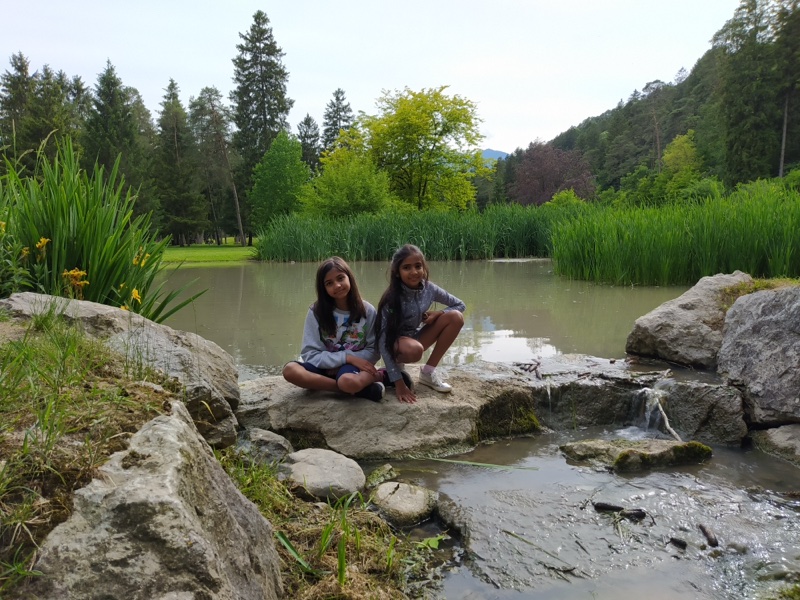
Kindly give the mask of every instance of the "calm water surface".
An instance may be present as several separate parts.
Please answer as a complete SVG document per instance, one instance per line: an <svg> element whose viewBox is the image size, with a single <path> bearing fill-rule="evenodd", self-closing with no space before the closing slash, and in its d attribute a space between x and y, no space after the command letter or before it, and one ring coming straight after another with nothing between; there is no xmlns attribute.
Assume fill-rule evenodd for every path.
<svg viewBox="0 0 800 600"><path fill-rule="evenodd" d="M608 358L624 357L625 341L635 319L685 291L687 287L614 287L567 280L553 275L550 260L525 261L435 262L430 264L431 280L466 302L465 326L443 363L453 365L479 360L499 362L527 362L534 358L563 353L579 353ZM168 285L174 289L197 278L193 289L207 289L206 293L193 305L172 316L166 323L176 329L194 332L217 343L233 356L239 367L241 380L278 373L284 364L299 354L304 320L309 306L314 300L314 278L317 264L250 263L236 266L183 268L169 275ZM376 306L387 284L386 263L365 262L352 264L362 296Z"/></svg>
<svg viewBox="0 0 800 600"><path fill-rule="evenodd" d="M481 446L458 459L515 467L504 471L430 461L393 461L401 479L437 490L460 505L472 536L450 564L436 597L458 600L583 598L593 600L754 598L800 570L800 502L782 493L799 489L797 468L752 450L714 448L714 458L707 465L624 477L566 462L558 445L580 437L635 437L646 434L632 428L618 431L574 431L501 441ZM624 357L625 341L635 319L685 291L686 287L644 288L602 286L556 278L549 260L431 263L431 279L466 302L465 326L444 362L455 365L477 360L514 362L561 353L579 353L608 358ZM208 290L194 305L171 318L167 325L196 333L219 344L236 359L242 380L279 372L284 363L297 357L306 312L314 297L315 264L252 264L207 268L184 268L169 275L168 286L176 288L196 278L195 288ZM354 271L363 296L376 305L387 283L385 263L354 263ZM614 520L591 509L590 499L645 509L651 518L639 524ZM719 549L708 549L696 525L708 524L721 540ZM670 536L687 540L686 551L668 543Z"/></svg>

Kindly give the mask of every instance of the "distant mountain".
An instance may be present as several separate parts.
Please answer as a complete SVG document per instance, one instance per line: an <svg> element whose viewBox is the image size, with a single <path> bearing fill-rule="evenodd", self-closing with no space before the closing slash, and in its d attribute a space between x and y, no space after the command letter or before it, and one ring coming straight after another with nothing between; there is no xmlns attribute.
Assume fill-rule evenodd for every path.
<svg viewBox="0 0 800 600"><path fill-rule="evenodd" d="M484 149L481 156L485 159L495 159L506 158L508 155L508 153L501 151L490 149Z"/></svg>

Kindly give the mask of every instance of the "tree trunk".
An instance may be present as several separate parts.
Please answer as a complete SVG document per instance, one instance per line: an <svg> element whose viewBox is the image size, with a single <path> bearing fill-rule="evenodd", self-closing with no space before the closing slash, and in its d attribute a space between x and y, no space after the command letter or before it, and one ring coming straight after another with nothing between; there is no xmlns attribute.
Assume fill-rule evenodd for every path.
<svg viewBox="0 0 800 600"><path fill-rule="evenodd" d="M787 134L788 117L789 101L789 97L791 92L787 92L784 108L783 122L780 157L778 176L779 178L783 178L784 172L785 150Z"/></svg>

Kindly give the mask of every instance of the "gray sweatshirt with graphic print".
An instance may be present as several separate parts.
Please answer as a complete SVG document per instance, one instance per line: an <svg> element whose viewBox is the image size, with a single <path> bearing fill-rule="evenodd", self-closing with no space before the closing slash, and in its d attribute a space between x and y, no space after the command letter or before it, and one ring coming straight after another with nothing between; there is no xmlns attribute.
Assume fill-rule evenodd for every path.
<svg viewBox="0 0 800 600"><path fill-rule="evenodd" d="M437 285L429 281L423 281L419 289L412 289L403 284L401 294L402 319L398 329L398 337L404 336L413 337L422 326L422 314L427 311L434 302L445 305L444 312L455 310L463 313L466 308L465 303ZM395 382L402 378L400 369L386 345L386 330L389 314L389 307L384 307L381 316L381 336L378 342L378 347L389 375L389 380Z"/></svg>
<svg viewBox="0 0 800 600"><path fill-rule="evenodd" d="M337 330L334 335L326 336L321 333L319 323L313 311L313 307L309 309L305 322L302 342L301 359L321 369L337 368L346 364L349 353L365 359L375 364L379 357L376 346L375 331L376 309L369 302L363 301L367 316L354 323L349 322L349 312L335 310L334 315L337 325Z"/></svg>

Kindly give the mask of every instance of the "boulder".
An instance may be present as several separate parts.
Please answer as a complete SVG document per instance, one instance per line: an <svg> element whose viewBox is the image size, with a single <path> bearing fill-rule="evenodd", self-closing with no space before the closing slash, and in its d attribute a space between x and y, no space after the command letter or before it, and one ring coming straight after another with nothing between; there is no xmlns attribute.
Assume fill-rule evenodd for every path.
<svg viewBox="0 0 800 600"><path fill-rule="evenodd" d="M153 419L131 438L128 450L114 454L89 485L75 492L73 514L46 537L34 568L43 573L23 589L22 598L87 600L101 598L124 600L149 600L153 598L206 598L216 600L234 600L242 598L277 599L283 594L272 528L256 507L239 492L216 460L209 446L198 434L183 403L173 401L170 414Z"/></svg>
<svg viewBox="0 0 800 600"><path fill-rule="evenodd" d="M752 438L756 447L764 452L784 459L799 467L800 467L800 425L796 424L791 424L766 430L756 431L752 432Z"/></svg>
<svg viewBox="0 0 800 600"><path fill-rule="evenodd" d="M27 292L17 294L0 301L0 306L17 318L24 319L53 310L79 325L86 334L102 341L110 348L122 355L132 376L144 375L147 368L155 369L178 381L183 388L185 403L199 430L209 444L219 448L230 446L236 441L236 420L233 413L239 402L238 372L231 356L217 345L195 334L175 330L167 326L155 323L137 314L117 308L93 302L74 300Z"/></svg>
<svg viewBox="0 0 800 600"><path fill-rule="evenodd" d="M649 313L636 320L626 343L626 352L660 359L683 365L705 369L714 369L717 363L717 354L722 343L722 331L726 310L721 301L721 294L726 288L743 283L752 283L752 277L740 271L736 271L732 274L720 274L701 278L697 284L676 299L666 302Z"/></svg>
<svg viewBox="0 0 800 600"><path fill-rule="evenodd" d="M697 442L682 442L658 439L632 440L594 440L577 441L560 446L561 451L573 461L599 463L608 468L620 472L629 472L662 467L689 464L697 464L708 460L713 453L709 447Z"/></svg>
<svg viewBox="0 0 800 600"><path fill-rule="evenodd" d="M440 394L423 386L417 388L417 404L400 404L391 388L381 403L331 393L302 390L275 376L242 382L241 400L235 416L243 427L267 428L287 438L295 448L327 448L355 459L394 459L425 455L443 455L466 451L482 440L534 433L544 428L561 429L597 425L627 425L634 422L642 388L651 386L664 377L664 371L632 371L625 362L578 355L561 355L537 361L535 374L524 369L527 365L512 366L478 361L448 370L447 377L454 387L451 394ZM686 411L681 423L686 431L704 431L704 441L738 445L741 440L725 427L712 427L704 421L710 412ZM680 403L693 404L696 398L713 396L707 388L688 388L680 395ZM412 375L416 374L417 366L408 366ZM679 400L669 404L679 409ZM735 421L737 415L731 414L728 419ZM720 408L711 411L716 417Z"/></svg>
<svg viewBox="0 0 800 600"><path fill-rule="evenodd" d="M396 526L403 527L414 525L428 519L436 507L438 493L431 490L411 484L395 482L387 482L379 485L372 496L372 501L386 519Z"/></svg>
<svg viewBox="0 0 800 600"><path fill-rule="evenodd" d="M271 465L279 463L284 460L287 455L294 452L294 449L289 441L285 438L273 432L257 428L243 430L236 444L236 448L240 455L251 464L264 465Z"/></svg>
<svg viewBox="0 0 800 600"><path fill-rule="evenodd" d="M718 371L728 383L742 390L748 416L751 422L759 427L780 425L800 422L800 286L761 291L739 297L729 310L725 320L723 341L718 355Z"/></svg>
<svg viewBox="0 0 800 600"><path fill-rule="evenodd" d="M366 482L365 474L359 465L353 460L335 452L325 449L309 448L289 454L279 468L279 479L288 480L295 493L309 500L321 499L337 500L363 490Z"/></svg>
<svg viewBox="0 0 800 600"><path fill-rule="evenodd" d="M669 379L660 384L662 406L669 419L670 426L684 438L710 444L720 444L739 447L748 434L748 428L744 416L744 406L741 392L733 387L696 381L677 381Z"/></svg>

